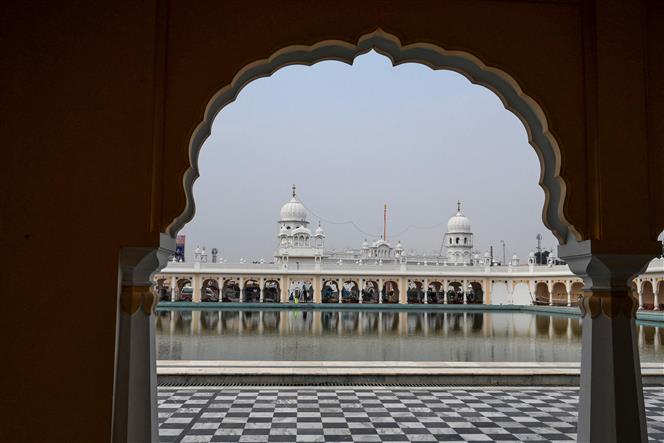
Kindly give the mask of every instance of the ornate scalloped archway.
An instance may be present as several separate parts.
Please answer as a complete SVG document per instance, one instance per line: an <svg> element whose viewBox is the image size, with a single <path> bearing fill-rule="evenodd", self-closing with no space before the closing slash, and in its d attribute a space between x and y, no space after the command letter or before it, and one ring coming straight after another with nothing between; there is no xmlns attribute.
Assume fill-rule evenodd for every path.
<svg viewBox="0 0 664 443"><path fill-rule="evenodd" d="M545 201L542 215L544 223L563 245L571 234L579 241L582 237L567 220L563 211L566 189L566 185L560 176L561 156L557 141L550 132L546 117L540 105L524 93L514 78L502 70L488 66L470 53L459 51L452 51L427 43L412 44L403 46L396 36L378 29L363 36L355 43L336 40L328 40L309 46L290 46L276 52L271 57L251 63L239 71L230 84L218 91L209 101L203 119L194 130L189 146L190 165L182 178L186 199L185 210L167 227L167 234L173 237L194 216L195 206L193 195L193 184L199 175L198 156L204 142L209 137L214 119L223 108L234 101L245 86L256 79L269 76L281 68L292 65L312 65L321 61L334 60L352 64L357 56L373 50L389 58L395 66L405 63L419 63L436 70L449 70L459 73L473 83L486 87L498 96L507 110L511 111L525 126L530 144L535 149L541 165L540 184L545 194Z"/></svg>

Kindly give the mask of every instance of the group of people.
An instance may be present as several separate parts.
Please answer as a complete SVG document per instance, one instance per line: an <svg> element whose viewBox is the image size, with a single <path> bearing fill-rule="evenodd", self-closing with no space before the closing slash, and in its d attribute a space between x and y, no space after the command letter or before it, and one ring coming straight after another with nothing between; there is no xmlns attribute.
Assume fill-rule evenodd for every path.
<svg viewBox="0 0 664 443"><path fill-rule="evenodd" d="M312 294L313 290L308 290L304 285L301 289L297 288L290 291L289 298L289 303L293 303L297 304L300 303L305 303L313 301L310 293L311 291Z"/></svg>

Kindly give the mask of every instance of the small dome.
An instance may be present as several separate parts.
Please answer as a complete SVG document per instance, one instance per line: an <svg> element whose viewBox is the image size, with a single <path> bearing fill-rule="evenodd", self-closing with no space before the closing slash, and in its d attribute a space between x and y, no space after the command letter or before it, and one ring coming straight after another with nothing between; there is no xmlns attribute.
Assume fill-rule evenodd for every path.
<svg viewBox="0 0 664 443"><path fill-rule="evenodd" d="M512 260L514 260L518 259L518 257L516 253L514 255L513 253Z"/></svg>
<svg viewBox="0 0 664 443"><path fill-rule="evenodd" d="M315 231L315 236L318 237L324 237L325 235L324 230L319 224Z"/></svg>
<svg viewBox="0 0 664 443"><path fill-rule="evenodd" d="M395 249L398 251L403 251L403 247L400 241L398 241L398 242Z"/></svg>
<svg viewBox="0 0 664 443"><path fill-rule="evenodd" d="M363 243L362 244L362 249L367 249L369 248L369 244L367 240L365 239Z"/></svg>
<svg viewBox="0 0 664 443"><path fill-rule="evenodd" d="M530 251L529 256L530 258L534 258L535 257L535 253L534 251Z"/></svg>
<svg viewBox="0 0 664 443"><path fill-rule="evenodd" d="M459 203L457 212L454 216L449 219L447 226L447 233L471 233L471 225L470 221L467 217L462 214L460 207L460 203Z"/></svg>

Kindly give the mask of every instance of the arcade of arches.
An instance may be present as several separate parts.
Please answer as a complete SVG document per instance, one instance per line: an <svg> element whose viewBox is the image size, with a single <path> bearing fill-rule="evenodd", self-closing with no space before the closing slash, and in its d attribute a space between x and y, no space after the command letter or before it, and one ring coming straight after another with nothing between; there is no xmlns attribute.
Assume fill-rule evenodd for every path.
<svg viewBox="0 0 664 443"><path fill-rule="evenodd" d="M0 441L147 441L156 439L154 340L148 327L154 302L151 274L162 267L174 244L174 235L194 213L191 188L196 175L197 153L217 110L247 82L283 65L333 58L349 61L369 44L396 60L411 59L459 71L496 92L523 121L542 164L542 186L547 189L543 218L561 242L559 255L584 282L584 325L578 437L580 441L647 441L637 352L630 339L634 308L627 281L661 250L656 238L664 227L664 200L661 195L661 172L664 168L664 51L664 3L658 0L555 1L519 0L472 2L461 0L423 0L415 9L410 2L356 1L312 2L300 0L279 3L157 0L142 2L3 2L0 17L3 104L0 113L4 158L2 212L3 249L8 252L5 287L22 289L38 270L41 280L49 281L48 292L5 298L10 313L4 379ZM360 40L378 28L391 37ZM213 296L223 289L213 283L205 289ZM651 289L645 282L641 288L647 302ZM563 288L545 288L558 299ZM383 288L373 285L373 298ZM410 292L420 298L421 287Z"/></svg>

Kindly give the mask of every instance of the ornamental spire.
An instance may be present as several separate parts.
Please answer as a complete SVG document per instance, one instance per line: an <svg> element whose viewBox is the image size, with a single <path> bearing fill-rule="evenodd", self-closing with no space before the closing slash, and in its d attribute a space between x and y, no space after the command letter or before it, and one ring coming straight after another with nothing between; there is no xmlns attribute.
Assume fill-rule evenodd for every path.
<svg viewBox="0 0 664 443"><path fill-rule="evenodd" d="M296 197L296 187L294 183L292 186L292 197Z"/></svg>
<svg viewBox="0 0 664 443"><path fill-rule="evenodd" d="M461 212L461 203L458 199L457 204L457 211L460 212Z"/></svg>

